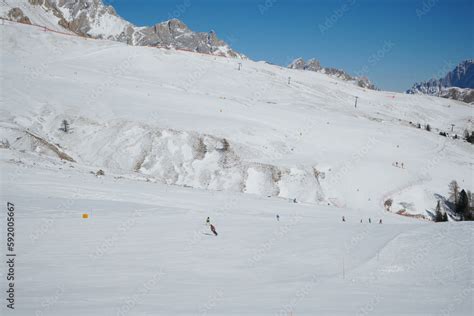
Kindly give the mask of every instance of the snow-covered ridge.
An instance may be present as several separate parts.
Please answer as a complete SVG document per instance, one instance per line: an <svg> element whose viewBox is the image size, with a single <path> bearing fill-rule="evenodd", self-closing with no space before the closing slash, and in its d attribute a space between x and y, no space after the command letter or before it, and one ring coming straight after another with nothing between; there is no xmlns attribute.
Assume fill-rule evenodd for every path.
<svg viewBox="0 0 474 316"><path fill-rule="evenodd" d="M444 77L437 79L431 79L427 81L419 83L415 83L406 93L411 94L425 94L462 101L468 103L474 103L474 60L465 60L457 65L453 70L448 72Z"/></svg>
<svg viewBox="0 0 474 316"><path fill-rule="evenodd" d="M54 30L68 30L80 35L96 38L113 40L139 46L156 46L180 49L221 56L236 58L245 58L245 56L232 50L228 44L218 38L213 31L206 33L193 32L181 21L174 19L148 27L143 27L136 26L117 15L113 7L109 5L105 5L102 0L3 0L0 15L5 18L18 21L19 19L13 18L8 14L11 10L20 9L27 18L33 23L45 26Z"/></svg>
<svg viewBox="0 0 474 316"><path fill-rule="evenodd" d="M335 68L322 67L319 61L315 59L311 59L306 62L303 58L297 58L288 65L288 68L292 69L305 70L323 73L324 74L341 79L342 80L351 82L356 85L360 87L375 90L377 90L377 87L371 83L367 77L354 77L350 75L343 70Z"/></svg>
<svg viewBox="0 0 474 316"><path fill-rule="evenodd" d="M8 125L0 126L2 137L8 139L9 148L19 151L34 152L48 156L108 170L124 174L135 172L165 184L185 186L202 189L251 193L264 196L277 196L285 198L295 198L299 201L314 202L322 201L323 197L317 174L313 168L287 168L261 163L243 161L225 138L220 139L209 135L202 135L192 132L159 129L150 125L120 120L102 123L82 117L68 117L68 123L75 128L67 134L55 127L60 126L64 116L54 112L54 108L44 107L38 114L39 120L35 122L24 122L13 127ZM67 149L55 144L67 144ZM307 189L300 190L303 183Z"/></svg>

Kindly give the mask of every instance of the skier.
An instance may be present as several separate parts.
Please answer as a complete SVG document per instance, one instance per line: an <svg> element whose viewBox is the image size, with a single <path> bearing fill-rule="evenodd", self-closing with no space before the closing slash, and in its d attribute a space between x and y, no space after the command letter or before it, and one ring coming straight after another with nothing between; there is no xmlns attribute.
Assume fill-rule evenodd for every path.
<svg viewBox="0 0 474 316"><path fill-rule="evenodd" d="M219 236L218 235L214 226L215 225L210 224L211 231L213 232L215 236Z"/></svg>
<svg viewBox="0 0 474 316"><path fill-rule="evenodd" d="M276 216L278 222L280 220L280 216L278 214Z"/></svg>
<svg viewBox="0 0 474 316"><path fill-rule="evenodd" d="M345 222L345 218L346 217L342 216L342 221Z"/></svg>
<svg viewBox="0 0 474 316"><path fill-rule="evenodd" d="M209 226L210 224L210 217L207 217L206 221L206 225Z"/></svg>
<svg viewBox="0 0 474 316"><path fill-rule="evenodd" d="M379 224L382 224L382 219L380 219L379 222Z"/></svg>
<svg viewBox="0 0 474 316"><path fill-rule="evenodd" d="M360 223L363 223L363 220L361 218Z"/></svg>
<svg viewBox="0 0 474 316"><path fill-rule="evenodd" d="M297 203L297 199L295 197L293 200L293 203Z"/></svg>
<svg viewBox="0 0 474 316"><path fill-rule="evenodd" d="M368 222L371 223L371 218L370 219L369 217Z"/></svg>

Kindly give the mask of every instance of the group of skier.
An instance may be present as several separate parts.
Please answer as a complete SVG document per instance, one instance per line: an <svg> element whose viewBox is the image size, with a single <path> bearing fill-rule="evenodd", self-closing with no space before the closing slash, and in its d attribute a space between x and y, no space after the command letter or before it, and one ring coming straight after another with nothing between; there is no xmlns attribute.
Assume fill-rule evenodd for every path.
<svg viewBox="0 0 474 316"><path fill-rule="evenodd" d="M207 217L206 221L206 225L211 228L210 229L215 236L218 236L218 234L215 227L210 221L210 217ZM276 216L277 221L280 221L280 216L278 213ZM345 216L342 216L342 222L346 222ZM368 223L372 223L371 218L368 218ZM380 219L379 222L379 224L382 224L382 219ZM361 218L360 223L363 223L363 219L362 220Z"/></svg>
<svg viewBox="0 0 474 316"><path fill-rule="evenodd" d="M346 222L346 220L344 216L342 216L342 222ZM368 223L372 223L371 218L368 218ZM382 219L379 219L379 224L382 224ZM363 223L363 219L362 220L361 218L360 223Z"/></svg>
<svg viewBox="0 0 474 316"><path fill-rule="evenodd" d="M397 161L392 164L392 165L396 167L404 169L404 163L402 162L398 163L400 162Z"/></svg>

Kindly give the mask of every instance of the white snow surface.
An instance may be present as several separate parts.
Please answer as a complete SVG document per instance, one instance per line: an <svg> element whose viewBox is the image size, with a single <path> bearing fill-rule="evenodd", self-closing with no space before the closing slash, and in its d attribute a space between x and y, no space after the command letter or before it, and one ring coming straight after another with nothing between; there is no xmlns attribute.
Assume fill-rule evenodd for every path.
<svg viewBox="0 0 474 316"><path fill-rule="evenodd" d="M259 315L395 315L472 314L472 226L468 222L435 224L390 213L383 210L383 201L394 198L393 211L403 209L412 214L423 214L436 206L436 194L447 195L447 184L454 179L465 189L473 190L472 146L464 141L438 136L438 131L453 131L459 134L472 122L472 105L436 97L367 90L320 73L296 71L249 60L236 60L179 51L130 46L110 41L93 40L44 32L33 27L6 22L1 27L1 58L0 141L8 140L10 148L0 148L1 201L15 203L17 235L17 315ZM203 221L209 215L220 236L212 236ZM410 123L430 124L432 132L413 127ZM64 119L71 125L68 133L59 130ZM103 178L89 174L103 168ZM84 212L91 215L88 220L80 218ZM7 219L2 216L2 230ZM403 162L404 168L392 165Z"/></svg>
<svg viewBox="0 0 474 316"><path fill-rule="evenodd" d="M284 200L239 193L209 191L142 181L136 176L124 177L112 174L96 177L87 173L89 169L30 153L21 154L0 148L2 177L1 200L15 203L16 243L16 315L329 315L472 315L472 226L469 222L432 224L384 212L290 203ZM219 235L214 237L204 222L209 215ZM2 304L2 316L11 312ZM6 217L2 215L0 224L6 228ZM82 213L90 214L89 219L82 219ZM379 218L383 219L383 224L376 224Z"/></svg>

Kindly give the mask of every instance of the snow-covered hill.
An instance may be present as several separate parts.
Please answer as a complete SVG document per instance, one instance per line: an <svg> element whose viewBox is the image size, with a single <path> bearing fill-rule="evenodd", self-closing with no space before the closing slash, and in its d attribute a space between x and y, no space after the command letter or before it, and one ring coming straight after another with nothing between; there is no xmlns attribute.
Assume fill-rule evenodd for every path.
<svg viewBox="0 0 474 316"><path fill-rule="evenodd" d="M149 47L135 47L124 43L55 33L33 26L5 21L0 27L0 168L1 182L0 199L15 204L16 300L14 315L370 315L472 314L472 225L466 222L434 223L385 212L384 201L394 199L391 211L426 216L441 196L447 196L448 183L455 178L463 189L473 190L473 146L462 140L439 136L440 130L452 135L472 128L472 105L442 98L370 90L322 73L289 69L258 62ZM216 238L205 224L208 215L219 234ZM6 216L0 217L2 232L7 226ZM0 278L5 281L7 264L2 266ZM2 303L0 315L12 312ZM1 233L0 244L6 245L7 234ZM430 124L431 132L416 126Z"/></svg>
<svg viewBox="0 0 474 316"><path fill-rule="evenodd" d="M32 27L7 22L2 28L2 77L3 87L1 127L3 138L8 139L12 149L36 152L57 157L64 154L80 164L125 174L137 172L160 182L213 190L226 190L293 199L299 201L367 209L381 209L384 199L394 198L393 211L405 210L414 214L423 214L436 206L435 194L446 195L448 183L455 178L467 189L472 190L472 145L438 135L439 130L449 132L453 123L455 133L462 134L472 121L472 105L438 98L368 90L320 73L301 72L251 61L243 61L241 72L237 60L161 49L134 47L111 41L89 40L45 32ZM67 120L71 128L70 134L60 131L62 120ZM431 132L415 128L417 123L431 125ZM405 164L403 169L394 166L396 162ZM291 85L286 81L291 76Z"/></svg>

